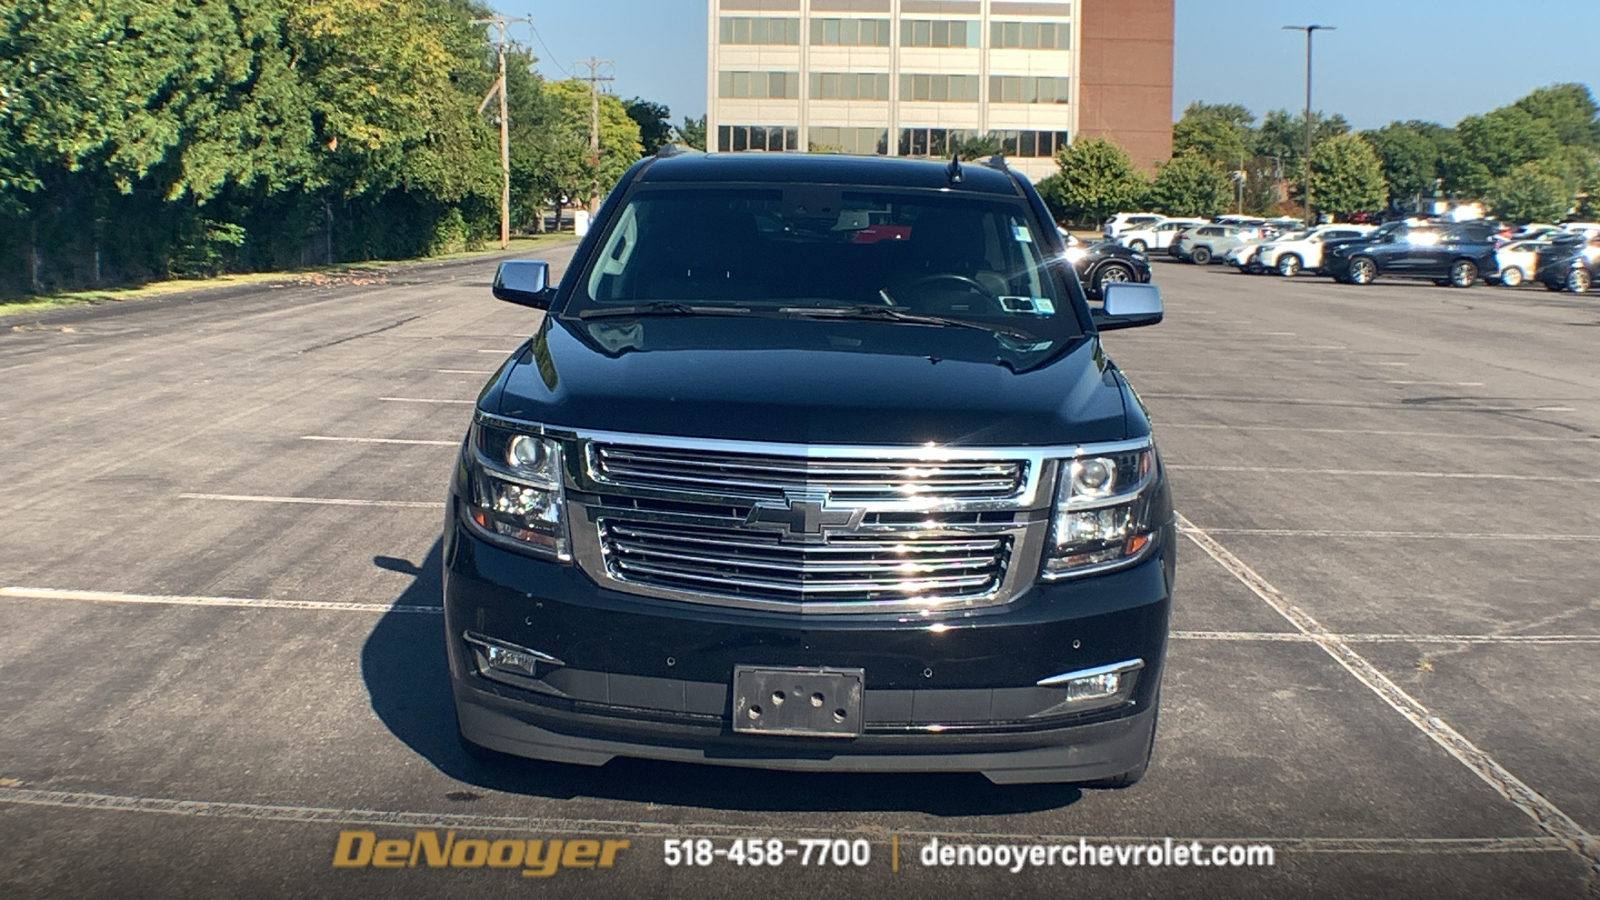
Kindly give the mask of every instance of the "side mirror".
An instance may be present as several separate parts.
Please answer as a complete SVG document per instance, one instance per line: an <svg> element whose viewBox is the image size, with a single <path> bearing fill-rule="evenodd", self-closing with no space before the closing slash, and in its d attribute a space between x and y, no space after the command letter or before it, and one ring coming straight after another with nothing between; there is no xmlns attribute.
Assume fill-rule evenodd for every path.
<svg viewBox="0 0 1600 900"><path fill-rule="evenodd" d="M508 260L500 263L492 287L492 293L497 299L539 309L548 309L553 299L554 291L549 285L549 264L544 261L522 260Z"/></svg>
<svg viewBox="0 0 1600 900"><path fill-rule="evenodd" d="M1163 305L1159 288L1152 284L1129 282L1110 282L1104 285L1102 309L1092 310L1092 318L1098 330L1103 331L1159 324L1163 319Z"/></svg>

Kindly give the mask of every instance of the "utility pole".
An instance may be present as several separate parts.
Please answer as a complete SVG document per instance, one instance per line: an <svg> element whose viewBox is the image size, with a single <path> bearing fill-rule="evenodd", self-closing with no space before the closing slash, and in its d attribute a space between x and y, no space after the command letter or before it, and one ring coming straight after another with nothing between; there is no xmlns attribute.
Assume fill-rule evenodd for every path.
<svg viewBox="0 0 1600 900"><path fill-rule="evenodd" d="M481 114L490 101L498 94L499 102L499 121L502 179L500 240L502 249L509 248L510 228L510 175L506 53L509 45L506 35L506 28L512 23L532 21L527 17L510 18L497 14L491 17L473 20L473 24L493 25L497 30L499 39L488 42L496 51L498 62L498 79L480 104L477 112Z"/></svg>
<svg viewBox="0 0 1600 900"><path fill-rule="evenodd" d="M589 162L593 171L591 192L587 208L591 217L597 214L599 202L599 159L600 155L599 134L599 100L598 83L603 82L610 82L614 80L611 76L599 76L600 67L614 65L614 60L603 60L592 58L575 62L574 66L588 66L590 74L587 79L590 83L591 103L590 154Z"/></svg>
<svg viewBox="0 0 1600 900"><path fill-rule="evenodd" d="M1336 26L1326 26L1314 24L1306 26L1283 26L1284 30L1292 30L1303 31L1306 36L1306 99L1304 112L1306 127L1306 146L1303 170L1303 191L1305 224L1309 228L1315 224L1311 219L1311 170L1310 166L1313 136L1313 123L1311 118L1312 96L1312 53L1314 32L1321 30L1336 30Z"/></svg>

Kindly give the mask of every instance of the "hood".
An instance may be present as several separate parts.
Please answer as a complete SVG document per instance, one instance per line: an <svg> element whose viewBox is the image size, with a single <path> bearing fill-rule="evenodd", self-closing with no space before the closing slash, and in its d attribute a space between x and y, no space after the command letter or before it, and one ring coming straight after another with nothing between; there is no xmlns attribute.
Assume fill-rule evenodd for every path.
<svg viewBox="0 0 1600 900"><path fill-rule="evenodd" d="M514 418L567 428L790 443L983 446L1035 446L1122 440L1130 436L1122 381L1092 334L1017 347L983 331L869 322L719 318L648 318L577 323L551 317L479 400L480 408Z"/></svg>

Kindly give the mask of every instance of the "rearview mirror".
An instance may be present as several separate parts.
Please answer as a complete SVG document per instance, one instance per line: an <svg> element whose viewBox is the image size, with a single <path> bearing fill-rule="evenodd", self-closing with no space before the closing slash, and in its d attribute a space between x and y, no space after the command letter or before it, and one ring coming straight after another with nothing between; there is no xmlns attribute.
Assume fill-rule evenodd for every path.
<svg viewBox="0 0 1600 900"><path fill-rule="evenodd" d="M1102 309L1092 310L1092 318L1098 330L1103 331L1151 325L1161 322L1163 318L1163 305L1159 288L1152 284L1129 282L1111 282L1104 285Z"/></svg>
<svg viewBox="0 0 1600 900"><path fill-rule="evenodd" d="M492 288L493 295L500 300L540 309L549 309L555 291L549 286L549 265L546 261L523 260L509 260L500 262Z"/></svg>

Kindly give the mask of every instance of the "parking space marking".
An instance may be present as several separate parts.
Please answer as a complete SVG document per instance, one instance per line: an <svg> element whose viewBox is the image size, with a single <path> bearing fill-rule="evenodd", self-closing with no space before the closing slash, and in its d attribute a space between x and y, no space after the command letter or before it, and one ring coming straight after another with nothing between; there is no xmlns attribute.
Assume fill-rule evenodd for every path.
<svg viewBox="0 0 1600 900"><path fill-rule="evenodd" d="M1417 437L1479 441L1516 441L1593 443L1600 442L1600 437L1594 436L1573 437L1569 436L1553 436L1430 432L1399 430L1372 430L1243 424L1239 425L1206 423L1162 423L1157 424L1158 429L1180 429L1246 431L1277 431L1320 434Z"/></svg>
<svg viewBox="0 0 1600 900"><path fill-rule="evenodd" d="M1342 638L1322 626L1312 615L1292 604L1284 594L1205 531L1179 513L1175 513L1179 529L1190 540L1370 690L1522 812L1529 816L1543 831L1583 858L1590 867L1590 893L1600 882L1600 841L1543 795L1529 786L1396 684Z"/></svg>
<svg viewBox="0 0 1600 900"><path fill-rule="evenodd" d="M1391 470L1325 469L1253 466L1224 466L1168 464L1167 469L1178 470L1240 473L1379 477L1407 477L1441 479L1492 480L1531 482L1600 483L1600 477L1584 477L1552 475L1529 475L1506 473L1467 473Z"/></svg>
<svg viewBox="0 0 1600 900"><path fill-rule="evenodd" d="M769 825L710 822L645 821L613 819L444 813L305 806L120 795L94 792L45 790L23 787L0 787L0 803L81 810L140 812L193 817L326 824L590 834L647 838L687 836L716 838L789 837L800 835L839 835L838 825ZM1175 843L1197 841L1206 844L1270 843L1281 850L1355 855L1407 853L1431 854L1564 852L1567 848L1560 840L1544 837L1425 838L1253 837L1173 837ZM1170 835L1095 835L916 829L892 829L893 834L918 840L1001 841L1032 844L1084 840L1100 844L1144 843ZM892 837L884 828L860 832L866 840L887 844Z"/></svg>
<svg viewBox="0 0 1600 900"><path fill-rule="evenodd" d="M1396 401L1355 401L1308 398L1290 398L1242 395L1217 395L1147 392L1141 392L1141 397L1170 400L1312 406L1363 409L1397 409L1434 412L1509 412L1562 411L1568 408L1521 406L1493 406L1474 404L1443 404Z"/></svg>
<svg viewBox="0 0 1600 900"><path fill-rule="evenodd" d="M434 404L461 404L470 405L475 404L477 400L465 399L426 398L394 397L385 396L377 398L381 401Z"/></svg>
<svg viewBox="0 0 1600 900"><path fill-rule="evenodd" d="M180 499L214 501L295 504L429 509L442 511L443 506L442 501L367 500L361 499L294 497L278 496L193 493L183 493L178 495Z"/></svg>
<svg viewBox="0 0 1600 900"><path fill-rule="evenodd" d="M1269 536L1343 538L1478 540L1546 542L1564 543L1568 542L1591 543L1600 542L1600 535L1584 534L1550 534L1388 531L1244 528L1214 528L1207 529L1212 535L1221 534L1251 536Z"/></svg>
<svg viewBox="0 0 1600 900"><path fill-rule="evenodd" d="M1385 383L1393 385L1433 385L1467 387L1468 386L1484 386L1483 382L1428 381L1412 380L1389 380Z"/></svg>
<svg viewBox="0 0 1600 900"><path fill-rule="evenodd" d="M320 601L145 594L103 591L91 591L8 586L0 588L0 598L39 600L60 600L84 602L256 608L341 611L345 612L442 614L442 608L432 606Z"/></svg>
<svg viewBox="0 0 1600 900"><path fill-rule="evenodd" d="M1386 633L1344 633L1330 636L1346 642L1357 643L1464 644L1479 645L1517 645L1600 644L1600 634L1592 635L1479 635L1461 634L1453 635ZM1314 638L1300 632L1264 632L1198 631L1172 631L1169 636L1175 640L1186 640L1232 642L1279 642L1302 643L1314 642Z"/></svg>
<svg viewBox="0 0 1600 900"><path fill-rule="evenodd" d="M460 442L456 441L388 438L311 435L303 435L300 439L311 441L367 443L436 446L457 446Z"/></svg>
<svg viewBox="0 0 1600 900"><path fill-rule="evenodd" d="M434 370L439 373L488 376L496 373L492 370L446 369L443 368Z"/></svg>

